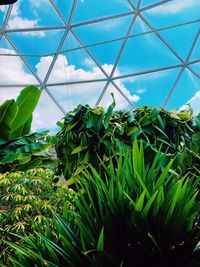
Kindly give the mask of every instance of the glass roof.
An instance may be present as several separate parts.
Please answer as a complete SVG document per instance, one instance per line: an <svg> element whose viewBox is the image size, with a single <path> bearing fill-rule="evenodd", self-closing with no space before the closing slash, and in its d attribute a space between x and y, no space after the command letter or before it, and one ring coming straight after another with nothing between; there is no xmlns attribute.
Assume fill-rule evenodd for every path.
<svg viewBox="0 0 200 267"><path fill-rule="evenodd" d="M200 110L200 0L65 0L18 0L15 4L7 6L0 6L0 103L8 98L15 98L23 87L30 84L34 84L41 88L42 94L34 115L33 130L45 128L54 129L57 121L63 117L66 111L73 109L78 104L102 105L107 108L111 101L111 92L114 93L118 109L128 109L144 105L163 106L170 110L175 108L180 109L189 101L197 114Z"/></svg>

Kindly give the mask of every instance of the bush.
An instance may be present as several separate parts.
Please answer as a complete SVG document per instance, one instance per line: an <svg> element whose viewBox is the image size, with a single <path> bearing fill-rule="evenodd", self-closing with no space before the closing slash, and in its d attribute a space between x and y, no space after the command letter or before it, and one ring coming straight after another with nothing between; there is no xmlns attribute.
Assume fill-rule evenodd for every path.
<svg viewBox="0 0 200 267"><path fill-rule="evenodd" d="M132 153L127 152L126 157L116 156L117 165L116 169L111 160L108 167L102 163L105 172L103 179L93 167L85 168L80 174L77 185L77 192L71 202L73 212L64 211L68 214L68 219L63 219L55 215L54 223L56 230L56 237L49 233L38 228L38 233L20 247L15 244L9 244L16 252L16 256L12 258L13 267L22 266L40 266L107 267L131 267L135 266L178 267L200 266L198 244L200 238L198 224L198 219L200 208L197 198L200 176L194 176L189 179L187 175L181 176L172 170L173 160L168 161L167 166L163 167L166 163L166 155L158 151L151 163L145 166L143 143L134 142Z"/></svg>
<svg viewBox="0 0 200 267"><path fill-rule="evenodd" d="M46 170L40 168L40 169L29 170L25 172L19 172L0 174L0 239L0 244L1 250L0 257L5 261L8 257L11 251L5 243L5 241L13 241L17 242L20 239L10 233L25 235L27 237L34 232L34 227L39 224L42 228L46 224L52 224L52 210L59 214L62 214L63 207L66 202L67 196L67 190L65 186L59 183L55 186L53 186L53 182L58 180L52 171Z"/></svg>
<svg viewBox="0 0 200 267"><path fill-rule="evenodd" d="M200 116L193 117L192 110L184 111L176 111L168 112L162 108L144 107L138 108L129 112L114 112L115 102L114 100L106 112L103 108L91 108L87 105L83 106L79 105L73 112L69 112L65 117L64 123L58 123L61 129L57 136L58 141L56 147L57 155L59 160L58 169L58 174L63 173L66 179L71 179L73 183L73 176L79 173L84 165L91 164L101 173L101 166L99 158L108 163L115 153L120 154L122 150L127 149L131 150L132 144L135 137L139 140L143 141L146 156L145 161L148 164L162 145L161 151L167 154L168 159L175 158L174 167L176 171L183 175L189 171L194 174L200 163Z"/></svg>
<svg viewBox="0 0 200 267"><path fill-rule="evenodd" d="M54 165L56 161L51 158L55 155L44 151L48 149L53 143L53 138L47 137L48 131L45 131L37 133L30 133L31 129L32 119L32 114L37 104L40 97L41 91L37 87L33 86L28 86L22 90L16 101L13 99L5 101L0 107L0 173L19 171L31 169L48 165Z"/></svg>

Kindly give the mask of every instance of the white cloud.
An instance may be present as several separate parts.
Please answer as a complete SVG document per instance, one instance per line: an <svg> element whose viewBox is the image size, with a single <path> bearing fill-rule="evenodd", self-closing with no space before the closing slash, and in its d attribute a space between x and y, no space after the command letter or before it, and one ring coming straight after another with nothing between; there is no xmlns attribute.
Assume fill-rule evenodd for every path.
<svg viewBox="0 0 200 267"><path fill-rule="evenodd" d="M0 7L0 12L5 12L7 10L7 6L5 5L1 6Z"/></svg>
<svg viewBox="0 0 200 267"><path fill-rule="evenodd" d="M147 91L145 90L147 89L142 88L141 89L137 89L136 92L138 94L142 94Z"/></svg>
<svg viewBox="0 0 200 267"><path fill-rule="evenodd" d="M153 8L147 11L148 13L155 14L164 14L168 15L170 14L174 14L190 9L188 8L192 8L198 5L199 7L200 1L198 0L174 0L166 4L158 6L159 7Z"/></svg>
<svg viewBox="0 0 200 267"><path fill-rule="evenodd" d="M194 115L198 115L200 112L200 91L198 91L188 102L191 106L193 110L194 114ZM180 110L186 109L188 108L187 105L185 105L181 107Z"/></svg>
<svg viewBox="0 0 200 267"><path fill-rule="evenodd" d="M69 86L62 86L48 87L59 102L63 105L66 110L72 109L80 103L85 104L89 104L93 106L96 102L106 82L95 82L91 83ZM64 81L67 76L67 81L88 80L92 80L104 78L104 74L100 71L98 67L92 66L90 70L85 70L81 68L77 68L73 65L69 65L66 56L59 55L52 73L48 82L55 82ZM29 84L36 83L35 78L25 70L23 64L18 57L8 57L0 57L0 79L1 83L25 83ZM50 97L44 92L43 92L38 106L34 114L33 129L35 130L39 128L51 128L56 127L56 122L62 118L63 116L62 112L58 109ZM110 93L114 92L118 110L128 106L128 103L114 87L110 85L107 90L105 96L100 104L107 108L112 100ZM41 59L40 62L36 65L37 73L41 78L44 78L53 57L46 57ZM19 93L20 89L16 88L9 88L2 89L1 87L0 103L11 98L16 98ZM123 93L133 102L136 102L141 98L137 95L131 94L124 85L123 82L118 80L116 83ZM109 73L113 67L113 65L104 64L102 67ZM0 53L14 53L14 51L7 49L0 49Z"/></svg>
<svg viewBox="0 0 200 267"><path fill-rule="evenodd" d="M20 1L17 1L13 6L11 13L10 18L8 22L8 28L13 29L14 29L33 28L39 26L38 19L29 19L22 16L20 12ZM43 31L32 31L28 32L21 32L21 35L26 35L43 37L45 34L45 32ZM31 4L37 6L41 2L46 2L43 0L37 0L36 1L32 1L30 2L35 4ZM7 6L0 6L0 12L2 12L6 14Z"/></svg>
<svg viewBox="0 0 200 267"><path fill-rule="evenodd" d="M33 7L37 7L37 8L41 6L42 4L46 4L48 2L45 0L33 0L35 1L29 0L29 4Z"/></svg>
<svg viewBox="0 0 200 267"><path fill-rule="evenodd" d="M20 1L17 2L13 5L11 15L14 16L18 16L20 11L19 7L20 3L19 5Z"/></svg>
<svg viewBox="0 0 200 267"><path fill-rule="evenodd" d="M18 29L29 28L33 28L38 26L38 21L34 19L35 20L31 20L19 17L20 16L16 16L11 19L10 19L8 23L8 27L12 29ZM40 36L41 37L45 35L44 31L32 31L28 32L21 32L22 35L36 36Z"/></svg>

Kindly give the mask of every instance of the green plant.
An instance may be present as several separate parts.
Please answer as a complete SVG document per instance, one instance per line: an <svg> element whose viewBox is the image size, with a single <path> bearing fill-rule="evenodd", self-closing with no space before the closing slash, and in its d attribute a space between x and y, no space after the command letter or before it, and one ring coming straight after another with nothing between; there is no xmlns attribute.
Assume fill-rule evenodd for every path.
<svg viewBox="0 0 200 267"><path fill-rule="evenodd" d="M83 166L91 163L101 173L101 167L99 158L108 163L115 153L120 154L122 150L127 149L131 150L132 144L135 137L143 141L146 157L145 159L147 164L159 149L162 144L162 152L167 154L167 158L177 158L173 165L177 167L176 171L184 175L189 169L193 174L200 163L200 115L194 118L191 109L187 111L175 111L169 112L161 108L155 108L147 106L136 109L126 113L121 111L114 112L115 102L114 99L107 111L99 107L93 109L86 105L84 106L80 105L73 111L66 114L64 123L59 122L58 125L62 128L57 135L57 142L56 146L57 156L59 160L58 165L58 174L63 173L67 180L71 178L69 183L73 182L74 176L80 172Z"/></svg>
<svg viewBox="0 0 200 267"><path fill-rule="evenodd" d="M8 100L3 103L0 107L0 173L3 173L9 171L25 170L41 166L50 165L55 164L55 160L52 160L52 154L44 151L53 144L51 137L47 137L47 130L39 133L30 133L32 118L32 114L38 102L40 95L40 91L37 87L29 86L22 90L20 94L16 100Z"/></svg>
<svg viewBox="0 0 200 267"><path fill-rule="evenodd" d="M194 262L199 266L199 257L200 253L197 246L200 238L199 234L198 219L200 208L197 198L200 176L194 176L188 179L187 175L182 177L172 170L173 160L169 161L165 168L166 155L158 151L151 163L145 166L143 143L134 141L132 153L127 152L126 157L116 155L117 168L115 168L112 159L108 167L102 162L105 173L104 180L93 167L86 168L80 174L77 185L77 192L71 200L71 204L75 209L68 214L68 220L55 216L54 223L56 227L57 238L46 232L38 230L39 233L34 235L32 239L19 246L15 244L9 243L12 248L16 251L16 255L11 260L14 267L21 266L28 266L31 262L31 266L71 266L76 267L80 266L103 267L107 266L126 267L139 266L180 267L193 266Z"/></svg>
<svg viewBox="0 0 200 267"><path fill-rule="evenodd" d="M17 241L20 239L10 233L15 233L24 235L27 237L34 232L34 222L42 227L46 224L52 224L52 210L62 215L63 206L66 201L66 194L67 190L65 186L59 183L53 186L53 181L57 182L58 180L52 171L46 170L40 168L40 169L29 170L25 172L19 172L0 174L0 245L1 249L0 258L4 259L8 258L10 251L8 247L5 243L5 241Z"/></svg>
<svg viewBox="0 0 200 267"><path fill-rule="evenodd" d="M9 140L14 138L20 137L29 133L31 128L32 116L32 114L38 102L41 93L39 89L37 87L33 86L29 86L22 90L16 101L14 99L10 100L6 100L0 107L0 138L4 139L5 140Z"/></svg>

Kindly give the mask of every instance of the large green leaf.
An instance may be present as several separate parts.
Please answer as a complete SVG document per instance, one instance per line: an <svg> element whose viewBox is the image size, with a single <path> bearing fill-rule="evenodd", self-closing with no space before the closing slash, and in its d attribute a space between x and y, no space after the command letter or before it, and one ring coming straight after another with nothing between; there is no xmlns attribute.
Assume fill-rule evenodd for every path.
<svg viewBox="0 0 200 267"><path fill-rule="evenodd" d="M40 97L41 92L40 91L37 87L33 86L29 86L24 89L21 92L16 101L16 103L18 106L18 111L17 115L11 125L13 131L14 130L15 130L22 126L24 124L25 124L28 119L30 119L31 116L37 104Z"/></svg>
<svg viewBox="0 0 200 267"><path fill-rule="evenodd" d="M18 137L23 136L30 133L32 121L32 114L29 119L22 125L20 127L13 131L12 130L9 136L9 139L17 138Z"/></svg>
<svg viewBox="0 0 200 267"><path fill-rule="evenodd" d="M14 100L6 100L0 107L0 137L4 139L7 139L9 135L11 127L11 125L16 117L18 111L18 107Z"/></svg>

